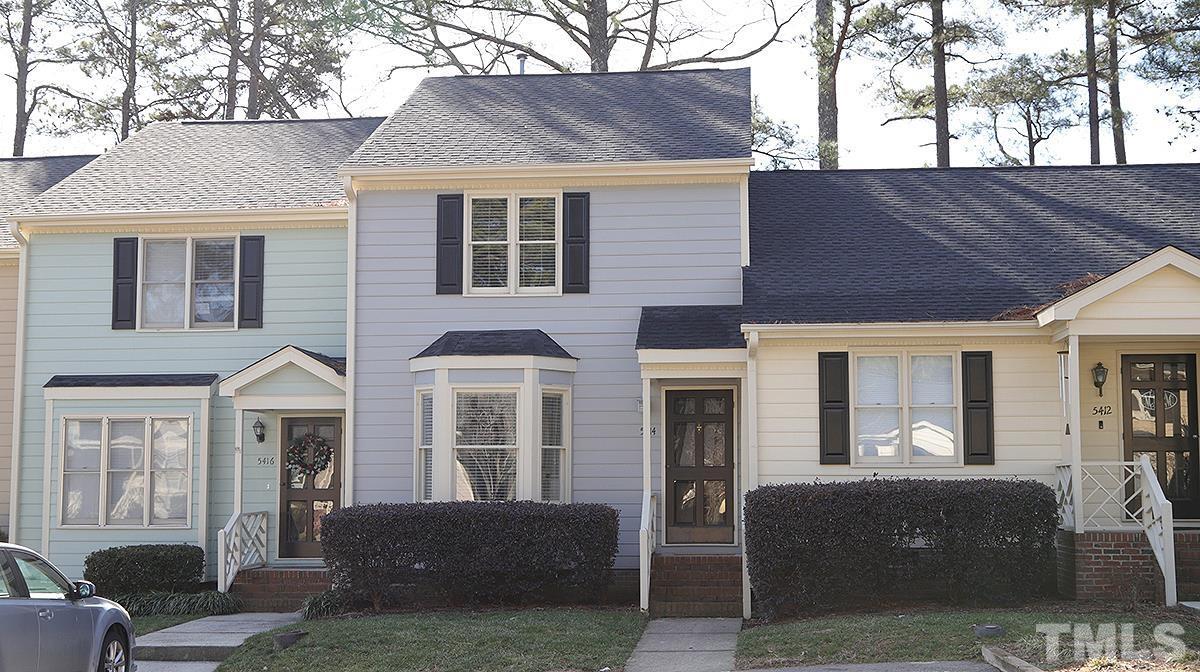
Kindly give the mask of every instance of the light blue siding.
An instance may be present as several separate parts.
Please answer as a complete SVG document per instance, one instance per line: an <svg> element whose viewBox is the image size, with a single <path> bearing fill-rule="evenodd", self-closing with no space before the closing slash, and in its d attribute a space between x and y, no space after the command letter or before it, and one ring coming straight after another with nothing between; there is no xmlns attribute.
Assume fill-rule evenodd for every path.
<svg viewBox="0 0 1200 672"><path fill-rule="evenodd" d="M635 566L641 495L641 419L635 404L642 392L634 345L641 306L649 304L740 304L740 244L739 189L737 185L679 185L673 186L564 189L591 193L591 293L549 297L471 297L434 294L436 191L364 192L358 202L355 447L357 501L411 501L413 494L413 379L407 360L447 330L541 328L579 360L572 391L573 427L572 493L574 502L604 502L619 508L622 518L620 567Z"/></svg>
<svg viewBox="0 0 1200 672"><path fill-rule="evenodd" d="M21 437L19 543L41 548L44 408L42 385L54 374L215 373L226 377L289 343L336 356L345 354L346 232L341 227L279 230L244 230L243 235L265 235L264 328L220 332L140 332L111 330L112 234L74 233L34 235L29 248L29 292L27 302L27 348L23 391L25 398ZM229 398L213 397L211 411L208 536L210 566L215 563L215 536L233 511L234 411ZM80 566L88 551L116 544L179 541L179 532L154 530L61 530L51 521L50 558L71 572ZM269 440L260 446L252 438L247 441L245 495L247 510L253 505L277 515L279 446L274 425L266 420ZM129 413L155 410L161 402L122 404ZM59 500L56 466L51 469L51 501ZM195 413L199 417L195 403L172 402L172 408ZM95 413L109 409L111 404L90 401ZM276 457L274 465L256 465L259 457ZM183 535L185 541L195 541L199 534L194 530ZM56 416L68 402L55 402ZM247 433L254 417L247 418Z"/></svg>

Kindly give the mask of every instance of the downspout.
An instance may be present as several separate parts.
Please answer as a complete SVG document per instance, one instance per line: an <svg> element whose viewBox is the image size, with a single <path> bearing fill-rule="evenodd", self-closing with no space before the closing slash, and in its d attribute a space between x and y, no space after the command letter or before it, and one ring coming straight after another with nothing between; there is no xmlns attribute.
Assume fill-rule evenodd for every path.
<svg viewBox="0 0 1200 672"><path fill-rule="evenodd" d="M742 497L743 516L741 545L742 555L742 571L743 619L751 619L752 609L751 588L746 550L745 503L745 494L757 487L759 477L757 415L757 352L759 344L759 332L751 331L746 334L747 346L746 399L745 415L747 427L747 458L744 466L746 487Z"/></svg>
<svg viewBox="0 0 1200 672"><path fill-rule="evenodd" d="M10 491L8 536L10 542L17 543L19 525L14 525L14 521L19 521L19 496L21 451L20 451L23 422L25 334L26 293L28 270L28 239L21 234L18 226L12 226L12 233L19 243L16 329L15 342L11 456L10 463Z"/></svg>
<svg viewBox="0 0 1200 672"><path fill-rule="evenodd" d="M347 269L346 274L347 288L345 326L346 338L346 369L345 410L343 474L343 506L354 505L354 482L355 392L356 295L357 219L357 195L353 185L353 177L343 176L343 183L347 199ZM413 488L415 502L416 486L414 481Z"/></svg>

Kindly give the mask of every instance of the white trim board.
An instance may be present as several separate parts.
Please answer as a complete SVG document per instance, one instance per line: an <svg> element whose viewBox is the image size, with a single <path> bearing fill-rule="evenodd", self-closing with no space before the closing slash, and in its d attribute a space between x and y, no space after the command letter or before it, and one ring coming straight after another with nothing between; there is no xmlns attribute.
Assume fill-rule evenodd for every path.
<svg viewBox="0 0 1200 672"><path fill-rule="evenodd" d="M195 400L211 398L216 388L216 382L209 386L121 386L99 387L55 387L43 388L43 399L48 400L167 400L191 399Z"/></svg>
<svg viewBox="0 0 1200 672"><path fill-rule="evenodd" d="M569 372L576 372L578 360L558 357L519 355L450 355L446 356L429 356L410 359L410 371L415 372L442 369L534 369Z"/></svg>

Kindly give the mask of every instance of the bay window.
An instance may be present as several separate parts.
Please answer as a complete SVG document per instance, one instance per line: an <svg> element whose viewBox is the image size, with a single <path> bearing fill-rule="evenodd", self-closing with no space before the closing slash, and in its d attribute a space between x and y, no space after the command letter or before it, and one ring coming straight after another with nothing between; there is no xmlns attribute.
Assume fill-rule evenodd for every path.
<svg viewBox="0 0 1200 672"><path fill-rule="evenodd" d="M470 294L553 294L559 292L560 238L559 216L560 200L559 194L510 193L472 195L467 198L465 261L464 265L466 285Z"/></svg>
<svg viewBox="0 0 1200 672"><path fill-rule="evenodd" d="M183 329L232 328L235 324L237 293L237 238L185 238L147 238L143 240L140 299L139 303L140 327L150 329Z"/></svg>
<svg viewBox="0 0 1200 672"><path fill-rule="evenodd" d="M953 354L916 352L882 353L858 353L854 359L854 431L857 463L896 463L957 462L959 453L959 433L957 425L957 359Z"/></svg>
<svg viewBox="0 0 1200 672"><path fill-rule="evenodd" d="M517 499L518 443L517 391L506 392L456 392L455 404L454 456L455 460L455 498L461 500L488 501L508 501Z"/></svg>
<svg viewBox="0 0 1200 672"><path fill-rule="evenodd" d="M60 519L63 525L93 526L186 527L189 519L191 439L190 417L95 417L64 419L62 433L62 493Z"/></svg>

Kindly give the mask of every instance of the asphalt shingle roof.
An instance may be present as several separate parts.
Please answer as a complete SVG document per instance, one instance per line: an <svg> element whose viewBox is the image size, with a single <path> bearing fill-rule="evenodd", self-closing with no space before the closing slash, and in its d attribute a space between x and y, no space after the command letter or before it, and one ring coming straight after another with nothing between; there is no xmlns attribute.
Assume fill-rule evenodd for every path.
<svg viewBox="0 0 1200 672"><path fill-rule="evenodd" d="M1200 163L1171 165L755 172L750 175L751 266L743 272L744 323L823 323L992 320L1015 308L1044 305L1063 297L1063 286L1092 274L1107 275L1169 244L1200 256Z"/></svg>
<svg viewBox="0 0 1200 672"><path fill-rule="evenodd" d="M680 306L648 306L642 308L636 344L636 349L692 349L715 348L744 348L747 344L740 330L742 307L738 305L684 305Z"/></svg>
<svg viewBox="0 0 1200 672"><path fill-rule="evenodd" d="M741 158L750 158L750 73L749 69L621 73L437 77L425 78L408 99L345 164L346 168L377 167L438 167Z"/></svg>
<svg viewBox="0 0 1200 672"><path fill-rule="evenodd" d="M345 191L336 169L382 121L381 117L328 120L161 122L145 128L43 194L19 214L59 214L316 207L345 203Z"/></svg>
<svg viewBox="0 0 1200 672"><path fill-rule="evenodd" d="M10 226L3 216L26 207L36 197L95 158L93 154L47 157L24 157L0 159L0 249L14 248L18 245L10 230Z"/></svg>
<svg viewBox="0 0 1200 672"><path fill-rule="evenodd" d="M574 359L568 352L541 329L526 329L522 330L447 331L412 359L435 356L495 356L516 355L552 357Z"/></svg>
<svg viewBox="0 0 1200 672"><path fill-rule="evenodd" d="M87 375L55 375L43 386L47 388L63 387L67 388L134 387L168 387L181 386L186 387L211 385L219 376L215 373L205 373L203 374L119 374Z"/></svg>

